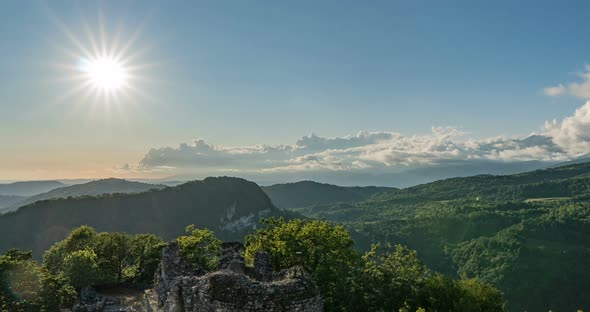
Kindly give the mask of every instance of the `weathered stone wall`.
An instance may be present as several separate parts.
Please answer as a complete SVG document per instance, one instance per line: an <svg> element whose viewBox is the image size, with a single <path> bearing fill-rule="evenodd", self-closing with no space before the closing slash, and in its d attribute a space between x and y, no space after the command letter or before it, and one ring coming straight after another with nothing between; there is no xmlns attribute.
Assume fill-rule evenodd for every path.
<svg viewBox="0 0 590 312"><path fill-rule="evenodd" d="M164 249L162 262L154 291L157 295L160 307L167 312L187 312L191 311L208 312L251 312L256 311L267 312L300 311L319 312L323 311L323 301L316 286L307 272L302 268L298 267L292 268L273 274L267 254L261 253L256 255L254 268L246 267L242 255L244 248L241 243L222 243L222 251L218 270L202 275L202 271L178 268L173 266L184 266L182 259L178 260L176 256L180 257L177 246L172 243Z"/></svg>
<svg viewBox="0 0 590 312"><path fill-rule="evenodd" d="M162 252L162 258L155 276L155 281L154 292L157 296L157 301L160 306L164 306L169 297L172 288L178 287L178 284L182 282L182 280L192 277L196 277L205 273L202 269L198 268L184 260L180 252L180 245L175 241L173 241L164 248Z"/></svg>

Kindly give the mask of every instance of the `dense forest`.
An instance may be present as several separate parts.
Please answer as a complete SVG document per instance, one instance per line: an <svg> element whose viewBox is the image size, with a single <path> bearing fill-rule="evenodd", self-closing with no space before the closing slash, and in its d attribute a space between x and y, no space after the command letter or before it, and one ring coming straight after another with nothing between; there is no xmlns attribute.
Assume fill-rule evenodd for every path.
<svg viewBox="0 0 590 312"><path fill-rule="evenodd" d="M392 306L409 310L468 311L462 304L484 304L477 299L462 301L456 298L471 298L463 292L483 294L493 310L532 311L589 309L590 277L587 261L590 255L590 163L581 163L507 176L482 175L464 178L453 178L403 189L347 188L310 182L287 184L264 190L254 183L238 178L212 178L137 194L116 194L40 201L0 216L0 225L4 296L13 292L6 281L33 279L19 287L36 289L31 296L42 299L42 291L64 293L62 306L71 303L70 296L86 284L107 285L122 283L150 284L163 242L175 239L188 248L184 256L208 270L215 266L219 240L245 240L247 260L259 249L269 252L277 271L295 264L304 264L312 273L331 311L356 311L362 307L373 311ZM119 241L123 255L115 257L109 246ZM15 278L11 267L26 273L27 278ZM445 301L437 297L441 290L448 291ZM80 236L90 236L86 243L76 239ZM185 235L182 227L194 224ZM282 211L278 202L291 208ZM21 302L19 298L9 296L13 302ZM72 230L85 224L97 230L86 227Z"/></svg>
<svg viewBox="0 0 590 312"><path fill-rule="evenodd" d="M56 242L63 239L74 228L84 224L92 226L100 231L108 231L134 233L153 233L167 240L182 234L182 229L189 224L212 229L223 239L240 239L255 227L261 217L276 216L284 214L274 207L266 194L255 183L237 178L221 177L189 182L178 186L152 190L137 194L108 194L95 197L89 196L44 200L22 207L15 211L0 215L0 252L13 248L32 250L34 258L39 258L43 252Z"/></svg>
<svg viewBox="0 0 590 312"><path fill-rule="evenodd" d="M373 245L370 251L363 253L356 250L351 236L343 226L336 226L327 222L296 219L289 221L271 218L263 221L264 226L245 238L246 247L245 256L247 261L251 263L256 252L262 250L270 254L275 271L298 265L308 270L326 302L324 311L504 311L504 300L500 292L491 286L476 279L451 279L430 270L418 259L415 252L400 245ZM5 311L57 311L63 308L71 308L75 303L79 292L85 287L106 287L123 283L142 284L152 283L164 243L162 239L152 234L141 234L133 235L117 232L97 232L91 227L83 226L73 230L64 240L57 243L44 253L43 260L40 264L31 260L31 252L12 249L0 256L0 310ZM217 264L221 242L212 231L189 226L185 234L175 239L181 247L182 256L188 261L206 271L212 270Z"/></svg>
<svg viewBox="0 0 590 312"><path fill-rule="evenodd" d="M368 200L356 203L319 205L294 209L306 216L346 224L364 250L370 249L370 243L400 243L418 251L419 258L432 268L449 276L468 276L477 277L496 286L505 293L509 309L515 311L573 310L590 308L590 274L588 268L590 229L590 162L507 176L484 175L465 178L455 178L377 194Z"/></svg>
<svg viewBox="0 0 590 312"><path fill-rule="evenodd" d="M281 208L293 208L309 206L321 204L331 204L339 202L355 202L365 200L377 193L396 189L395 188L370 186L366 187L345 187L311 181L301 181L294 183L276 184L268 186L261 186L262 190L271 198L273 203Z"/></svg>

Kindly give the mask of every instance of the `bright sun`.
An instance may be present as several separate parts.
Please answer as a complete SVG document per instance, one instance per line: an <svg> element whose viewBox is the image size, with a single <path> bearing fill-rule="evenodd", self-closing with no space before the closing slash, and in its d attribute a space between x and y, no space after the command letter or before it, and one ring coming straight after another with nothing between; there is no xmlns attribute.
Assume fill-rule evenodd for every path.
<svg viewBox="0 0 590 312"><path fill-rule="evenodd" d="M111 57L99 57L91 60L83 60L80 69L85 75L91 85L95 88L104 92L113 92L126 86L128 82L129 76L127 69L123 65L122 63Z"/></svg>
<svg viewBox="0 0 590 312"><path fill-rule="evenodd" d="M59 21L58 25L65 34L63 35L70 41L58 47L64 53L65 63L57 64L63 70L63 81L67 83L66 92L60 97L59 101L70 102L65 100L71 97L77 97L76 103L83 103L86 108L90 103L93 109L97 107L104 108L110 112L112 107L119 111L124 109L124 106L139 104L153 99L148 86L152 81L146 75L146 70L152 67L155 63L145 63L144 55L149 49L138 44L142 31L141 25L134 31L127 33L121 23L116 30L109 31L106 26L114 23L105 23L102 13L99 13L98 25L90 25L84 20L82 26L82 32L78 34ZM113 35L109 36L110 31Z"/></svg>

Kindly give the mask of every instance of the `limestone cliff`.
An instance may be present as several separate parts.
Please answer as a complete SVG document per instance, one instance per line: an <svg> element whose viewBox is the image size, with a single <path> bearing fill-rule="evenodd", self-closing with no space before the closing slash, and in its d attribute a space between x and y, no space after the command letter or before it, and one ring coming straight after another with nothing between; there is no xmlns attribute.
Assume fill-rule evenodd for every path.
<svg viewBox="0 0 590 312"><path fill-rule="evenodd" d="M295 267L273 274L267 255L260 252L256 257L254 267L247 267L242 256L245 247L240 243L223 243L219 266L217 271L206 273L186 263L180 255L179 245L173 241L163 250L162 261L156 276L156 283L152 294L157 300L157 310L168 312L187 312L191 311L208 312L240 312L261 311L265 312L296 311L323 312L323 301L320 296L319 291L304 268Z"/></svg>

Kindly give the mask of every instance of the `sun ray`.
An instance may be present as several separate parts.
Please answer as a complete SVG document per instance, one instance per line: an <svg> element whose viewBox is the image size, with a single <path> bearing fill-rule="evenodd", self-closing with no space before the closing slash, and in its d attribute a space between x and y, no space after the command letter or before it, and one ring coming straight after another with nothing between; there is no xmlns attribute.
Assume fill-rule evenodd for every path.
<svg viewBox="0 0 590 312"><path fill-rule="evenodd" d="M94 27L83 17L80 22L80 32L76 35L74 31L75 27L69 27L52 13L54 22L65 36L69 44L55 45L62 54L69 58L68 62L54 64L55 67L68 74L53 79L68 85L66 91L56 99L59 103L78 95L77 103L87 103L92 113L101 106L107 115L114 113L122 113L127 109L123 106L134 105L141 101L153 101L153 97L137 84L148 82L144 76L146 69L154 67L153 63L140 62L153 47L136 47L149 16L145 17L137 27L133 28L129 36L123 34L124 24L122 19L118 19L116 23L108 23L105 15L99 9L97 22ZM111 29L107 29L107 25L115 25Z"/></svg>

